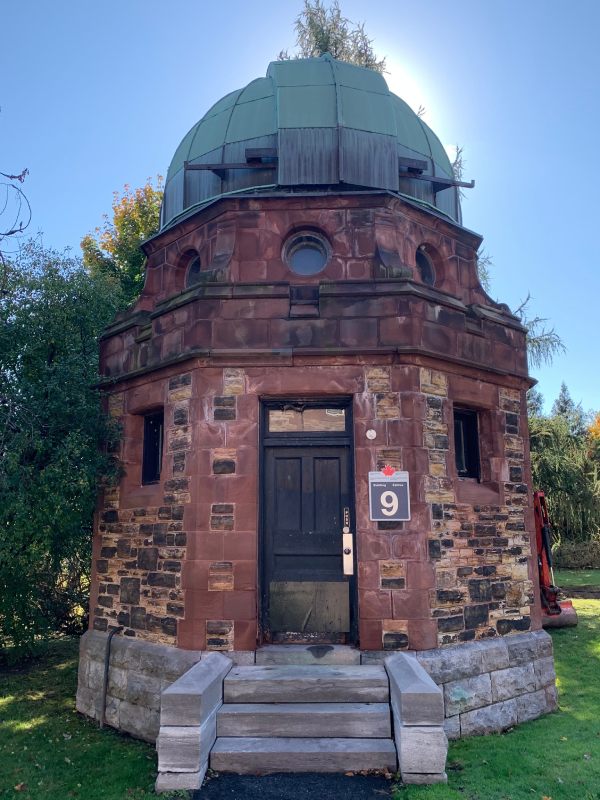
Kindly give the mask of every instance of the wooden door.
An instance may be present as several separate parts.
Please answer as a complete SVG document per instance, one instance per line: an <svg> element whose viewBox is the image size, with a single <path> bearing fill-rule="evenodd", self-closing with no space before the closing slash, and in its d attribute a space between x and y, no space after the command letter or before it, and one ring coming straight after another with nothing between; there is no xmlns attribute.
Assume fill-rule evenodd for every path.
<svg viewBox="0 0 600 800"><path fill-rule="evenodd" d="M310 444L300 441L289 447L282 441L264 450L263 488L263 604L264 608L263 625L266 640L276 642L345 642L351 640L351 585L349 576L343 575L342 556L342 528L350 525L352 488L351 451L349 445L319 444L312 435Z"/></svg>

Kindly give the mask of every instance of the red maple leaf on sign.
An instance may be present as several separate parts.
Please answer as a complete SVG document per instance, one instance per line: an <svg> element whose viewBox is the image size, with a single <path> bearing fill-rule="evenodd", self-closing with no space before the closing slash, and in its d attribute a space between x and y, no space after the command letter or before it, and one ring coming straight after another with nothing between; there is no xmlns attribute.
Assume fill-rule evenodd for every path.
<svg viewBox="0 0 600 800"><path fill-rule="evenodd" d="M393 476L396 471L392 466L388 465L387 465L380 471L386 476Z"/></svg>

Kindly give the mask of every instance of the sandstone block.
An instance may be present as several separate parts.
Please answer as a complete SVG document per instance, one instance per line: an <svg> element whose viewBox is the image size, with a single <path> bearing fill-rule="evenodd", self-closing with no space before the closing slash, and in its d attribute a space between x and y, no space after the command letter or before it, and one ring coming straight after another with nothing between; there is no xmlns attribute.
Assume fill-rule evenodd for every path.
<svg viewBox="0 0 600 800"><path fill-rule="evenodd" d="M417 659L437 684L445 683L449 681L458 680L483 673L481 650L475 645L462 645L458 647L438 648L417 653Z"/></svg>
<svg viewBox="0 0 600 800"><path fill-rule="evenodd" d="M508 648L505 640L500 638L483 641L477 643L481 653L483 671L490 672L509 667L509 659Z"/></svg>
<svg viewBox="0 0 600 800"><path fill-rule="evenodd" d="M200 771L194 773L186 772L159 772L155 785L155 793L178 791L191 791L200 789L205 776L208 764L205 764Z"/></svg>
<svg viewBox="0 0 600 800"><path fill-rule="evenodd" d="M552 641L550 635L544 631L536 631L534 632L510 635L505 638L507 646L511 665L519 665L533 661L539 658L547 657L552 655Z"/></svg>
<svg viewBox="0 0 600 800"><path fill-rule="evenodd" d="M492 703L492 684L488 672L477 676L449 682L444 685L444 697L446 714L450 716L469 711Z"/></svg>
<svg viewBox="0 0 600 800"><path fill-rule="evenodd" d="M160 699L162 687L162 682L159 678L134 672L127 673L126 698L130 702L145 706L155 711L160 711Z"/></svg>
<svg viewBox="0 0 600 800"><path fill-rule="evenodd" d="M159 772L198 772L208 761L210 751L216 739L216 722L218 707L216 707L204 722L199 727L169 726L161 726L157 741L158 765Z"/></svg>
<svg viewBox="0 0 600 800"><path fill-rule="evenodd" d="M161 693L160 726L200 726L222 701L223 691L223 680L233 666L232 661L219 653L210 653Z"/></svg>
<svg viewBox="0 0 600 800"><path fill-rule="evenodd" d="M516 724L518 720L516 699L497 703L467 712L461 715L461 735L463 736L487 734L504 730Z"/></svg>
<svg viewBox="0 0 600 800"><path fill-rule="evenodd" d="M555 684L545 687L545 691L547 703L547 711L550 712L554 711L558 709L558 694L557 689Z"/></svg>
<svg viewBox="0 0 600 800"><path fill-rule="evenodd" d="M395 717L404 725L433 725L438 726L443 724L444 716L444 707L442 691L431 678L415 657L403 653L399 653L385 659L385 667L389 677L391 702Z"/></svg>
<svg viewBox="0 0 600 800"><path fill-rule="evenodd" d="M417 785L426 785L440 783L447 783L447 775L444 771L443 773L431 774L427 774L419 773L415 774L403 773L402 778L403 783Z"/></svg>
<svg viewBox="0 0 600 800"><path fill-rule="evenodd" d="M447 738L442 726L407 726L401 725L396 727L395 739L401 774L443 773L445 769L448 746Z"/></svg>
<svg viewBox="0 0 600 800"><path fill-rule="evenodd" d="M491 674L492 692L492 697L494 702L506 700L536 689L536 679L532 663L520 666L511 667L503 670L499 670Z"/></svg>
<svg viewBox="0 0 600 800"><path fill-rule="evenodd" d="M446 735L449 740L455 740L460 738L460 718L459 714L454 716L448 717L444 721L444 725L443 725Z"/></svg>
<svg viewBox="0 0 600 800"><path fill-rule="evenodd" d="M516 698L517 704L517 717L519 723L538 718L547 712L547 700L545 690L541 690L522 695Z"/></svg>
<svg viewBox="0 0 600 800"><path fill-rule="evenodd" d="M552 656L549 656L536 660L533 664L536 681L536 688L539 689L555 684L556 676L554 664L554 660Z"/></svg>
<svg viewBox="0 0 600 800"><path fill-rule="evenodd" d="M158 712L139 705L133 704L127 701L121 701L119 712L119 728L137 738L153 743L155 742L159 731L159 714Z"/></svg>

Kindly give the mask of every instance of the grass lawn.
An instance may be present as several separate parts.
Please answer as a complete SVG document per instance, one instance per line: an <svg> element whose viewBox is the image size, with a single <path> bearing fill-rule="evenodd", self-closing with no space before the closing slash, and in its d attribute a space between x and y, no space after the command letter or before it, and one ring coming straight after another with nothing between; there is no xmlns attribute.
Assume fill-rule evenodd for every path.
<svg viewBox="0 0 600 800"><path fill-rule="evenodd" d="M522 725L504 734L473 738L451 743L448 756L448 785L426 787L399 787L394 796L394 800L542 800L598 800L600 796L600 600L576 600L575 604L579 618L579 627L552 631L559 690L560 710L556 713Z"/></svg>
<svg viewBox="0 0 600 800"><path fill-rule="evenodd" d="M580 621L578 628L553 631L560 695L560 712L521 726L505 734L477 738L451 743L448 761L448 785L427 787L397 787L394 800L544 800L600 800L600 600L579 600L575 602ZM96 725L78 716L74 708L77 660L77 641L53 641L47 654L24 670L0 672L0 798L19 800L151 800L156 761L154 748L107 729L100 731Z"/></svg>
<svg viewBox="0 0 600 800"><path fill-rule="evenodd" d="M589 586L600 587L600 570L596 569L585 569L581 570L554 570L555 584L562 588L566 589L573 587Z"/></svg>

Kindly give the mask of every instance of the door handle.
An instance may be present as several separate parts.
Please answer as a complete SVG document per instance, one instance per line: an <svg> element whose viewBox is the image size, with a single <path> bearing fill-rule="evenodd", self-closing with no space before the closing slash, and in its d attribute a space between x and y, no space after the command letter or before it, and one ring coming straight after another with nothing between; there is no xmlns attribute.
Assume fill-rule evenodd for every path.
<svg viewBox="0 0 600 800"><path fill-rule="evenodd" d="M343 559L343 575L354 575L353 542L353 534L345 530L342 535L342 545L343 551L342 555Z"/></svg>

